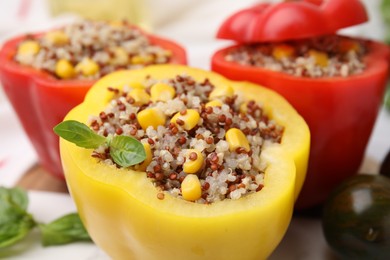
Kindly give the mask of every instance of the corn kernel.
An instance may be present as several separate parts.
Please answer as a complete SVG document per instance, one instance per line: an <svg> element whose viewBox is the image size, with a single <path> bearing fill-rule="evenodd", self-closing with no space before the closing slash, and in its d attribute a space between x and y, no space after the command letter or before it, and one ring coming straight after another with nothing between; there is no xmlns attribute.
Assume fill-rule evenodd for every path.
<svg viewBox="0 0 390 260"><path fill-rule="evenodd" d="M18 46L18 55L34 55L38 53L40 49L40 44L39 46L38 42L32 40L28 40L23 42Z"/></svg>
<svg viewBox="0 0 390 260"><path fill-rule="evenodd" d="M328 55L326 53L314 50L310 50L309 52L309 56L314 58L315 59L315 63L319 66L324 67L328 66Z"/></svg>
<svg viewBox="0 0 390 260"><path fill-rule="evenodd" d="M284 58L288 58L293 56L295 54L295 50L292 46L285 44L280 44L276 46L275 46L272 51L272 54L275 59L280 60Z"/></svg>
<svg viewBox="0 0 390 260"><path fill-rule="evenodd" d="M157 83L153 85L150 90L151 96L151 98L153 102L161 101L166 102L173 99L175 96L176 92L174 88L174 87L171 86L164 83Z"/></svg>
<svg viewBox="0 0 390 260"><path fill-rule="evenodd" d="M135 81L136 82L132 82L128 84L131 88L136 89L134 88L144 89L145 87L141 82Z"/></svg>
<svg viewBox="0 0 390 260"><path fill-rule="evenodd" d="M57 76L63 79L68 79L74 77L75 73L74 67L73 66L69 61L64 59L60 59L56 64L55 68L55 72Z"/></svg>
<svg viewBox="0 0 390 260"><path fill-rule="evenodd" d="M122 20L110 20L109 23L111 27L115 27L119 28L124 26L124 24Z"/></svg>
<svg viewBox="0 0 390 260"><path fill-rule="evenodd" d="M217 106L221 107L223 103L219 100L217 99L210 101L204 105L206 106L204 107L219 107Z"/></svg>
<svg viewBox="0 0 390 260"><path fill-rule="evenodd" d="M214 88L214 90L210 93L209 98L212 99L228 97L233 97L234 93L234 89L229 85L225 85L221 86Z"/></svg>
<svg viewBox="0 0 390 260"><path fill-rule="evenodd" d="M48 32L44 37L44 39L50 43L54 44L55 45L63 45L69 42L69 38L64 32L60 31L51 31L53 32Z"/></svg>
<svg viewBox="0 0 390 260"><path fill-rule="evenodd" d="M80 72L85 76L90 76L96 74L99 70L99 66L96 62L89 58L84 58L82 61L77 64L75 68L77 73L81 73Z"/></svg>
<svg viewBox="0 0 390 260"><path fill-rule="evenodd" d="M171 57L173 55L171 50L164 50L163 53L163 55L167 57Z"/></svg>
<svg viewBox="0 0 390 260"><path fill-rule="evenodd" d="M137 114L137 118L138 122L145 131L149 126L152 126L155 130L160 125L164 125L166 120L165 115L159 110L155 108L148 108L143 110Z"/></svg>
<svg viewBox="0 0 390 260"><path fill-rule="evenodd" d="M199 151L195 149L188 149L186 152L186 160L184 164L183 165L183 171L188 174L193 174L199 171L202 167L204 162L204 158L203 154Z"/></svg>
<svg viewBox="0 0 390 260"><path fill-rule="evenodd" d="M128 61L129 58L127 53L124 48L118 47L117 47L112 50L114 56L113 57L110 62L111 64L118 65L125 65L129 62Z"/></svg>
<svg viewBox="0 0 390 260"><path fill-rule="evenodd" d="M194 201L200 198L201 198L202 193L201 186L198 176L193 174L190 174L186 176L181 184L182 195L185 200L190 201Z"/></svg>
<svg viewBox="0 0 390 260"><path fill-rule="evenodd" d="M143 144L146 155L146 159L140 164L138 165L137 170L144 171L145 171L147 167L150 163L152 160L152 153L151 148L149 143L141 143Z"/></svg>
<svg viewBox="0 0 390 260"><path fill-rule="evenodd" d="M244 114L246 114L248 109L247 105L248 107L248 102L244 102L240 105L239 110L240 112Z"/></svg>
<svg viewBox="0 0 390 260"><path fill-rule="evenodd" d="M225 137L229 145L229 149L231 152L235 152L237 149L238 148L244 148L246 152L249 152L250 150L249 142L243 132L239 129L235 128L231 128L226 132Z"/></svg>
<svg viewBox="0 0 390 260"><path fill-rule="evenodd" d="M133 64L137 65L142 64L147 64L153 62L154 60L153 56L149 55L145 56L136 55L132 57L130 61L132 65Z"/></svg>
<svg viewBox="0 0 390 260"><path fill-rule="evenodd" d="M190 130L194 128L198 123L200 119L200 116L197 110L195 109L187 109L185 114L183 115L179 112L174 115L171 120L171 123L173 123L180 126L184 129L189 131ZM179 119L179 123L178 121Z"/></svg>
<svg viewBox="0 0 390 260"><path fill-rule="evenodd" d="M140 88L135 88L129 92L128 95L129 96L134 99L136 105L141 105L139 106L149 103L150 99L150 97L149 95L144 89Z"/></svg>

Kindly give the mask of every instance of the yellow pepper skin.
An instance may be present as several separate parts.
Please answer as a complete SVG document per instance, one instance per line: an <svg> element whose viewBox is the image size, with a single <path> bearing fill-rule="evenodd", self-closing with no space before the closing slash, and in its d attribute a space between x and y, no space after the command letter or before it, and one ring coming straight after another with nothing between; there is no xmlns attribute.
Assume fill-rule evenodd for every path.
<svg viewBox="0 0 390 260"><path fill-rule="evenodd" d="M108 75L97 82L88 93L84 102L70 112L64 120L75 120L86 123L89 115L98 114L107 104L110 94L107 90L107 86L120 86L136 81L142 81L148 75L156 79L164 79L184 73L201 82L207 77L215 86L224 85L231 85L236 93L241 92L247 99L254 99L263 104L268 115L285 128L281 145L267 145L262 152L263 159L268 165L265 173L264 188L260 191L235 200L224 200L207 205L194 203L165 194L165 198L161 200L156 197L159 192L144 172L138 172L98 163L91 155L91 150L80 148L62 139L60 143L61 158L69 191L77 206L80 215L88 231L95 243L110 255L113 259L162 260L168 259L205 260L265 259L271 254L283 237L291 220L295 199L299 192L305 176L309 150L310 134L306 123L282 97L272 91L251 83L229 81L218 74L184 66L156 65L141 70L121 71Z"/></svg>

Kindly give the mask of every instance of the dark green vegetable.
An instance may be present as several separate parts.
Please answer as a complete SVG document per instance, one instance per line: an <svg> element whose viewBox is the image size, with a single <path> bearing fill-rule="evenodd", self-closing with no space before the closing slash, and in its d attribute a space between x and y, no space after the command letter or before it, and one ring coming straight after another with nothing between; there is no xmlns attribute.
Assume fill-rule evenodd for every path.
<svg viewBox="0 0 390 260"><path fill-rule="evenodd" d="M380 169L380 174L382 175L390 178L390 149L389 151L382 163Z"/></svg>
<svg viewBox="0 0 390 260"><path fill-rule="evenodd" d="M13 245L24 238L34 227L38 227L40 229L42 236L42 244L45 246L66 244L78 241L91 241L91 240L80 219L77 213L73 213L60 218L48 224L39 223L34 219L32 215L27 212L28 200L27 192L19 188L10 188L0 187L0 249L8 247Z"/></svg>
<svg viewBox="0 0 390 260"><path fill-rule="evenodd" d="M390 259L390 179L379 175L365 175L357 175L345 181L336 188L325 203L322 221L323 230L326 240L332 249L344 259Z"/></svg>
<svg viewBox="0 0 390 260"><path fill-rule="evenodd" d="M110 154L114 162L123 167L128 167L140 163L146 159L146 154L143 146L141 142L134 138L129 136L122 136L118 135L113 137L109 136L106 138L97 134L84 124L73 120L70 120L62 122L53 128L54 131L58 136L83 148L98 148L101 144L107 143L110 149Z"/></svg>

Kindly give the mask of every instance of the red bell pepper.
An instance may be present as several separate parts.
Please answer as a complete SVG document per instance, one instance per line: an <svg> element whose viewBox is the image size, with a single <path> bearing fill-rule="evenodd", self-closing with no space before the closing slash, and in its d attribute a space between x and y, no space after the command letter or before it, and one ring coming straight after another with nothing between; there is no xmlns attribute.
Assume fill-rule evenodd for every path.
<svg viewBox="0 0 390 260"><path fill-rule="evenodd" d="M312 32L312 36L332 31L316 24L320 15L328 21L335 20L343 20L326 24L335 29L366 20L366 13L362 11L360 2L355 0L342 1L338 0L328 0L319 5L319 1L287 2L256 6L251 10L238 12L242 18L229 18L218 33L219 37L234 39L242 43L217 51L212 58L212 69L217 72L231 79L238 80L248 80L268 87L275 90L284 96L297 110L304 118L308 124L311 132L311 150L307 177L296 206L300 209L317 205L323 202L334 187L348 177L357 173L360 165L380 107L389 71L390 50L385 44L368 41L368 52L364 58L366 68L363 73L345 77L331 77L315 78L299 77L258 67L247 66L225 60L225 55L232 50L243 46L248 42L292 39L306 37ZM276 19L270 16L276 13L279 19L287 20L284 29L277 24L278 30L274 31L265 27L271 28ZM239 37L237 24L244 23L244 13L248 13L247 22L258 28L239 28L245 32ZM299 23L299 27L292 27L294 23ZM339 15L345 11L349 15ZM293 14L295 18L289 15L289 11ZM260 30L257 35L254 29ZM256 16L251 14L258 12Z"/></svg>
<svg viewBox="0 0 390 260"><path fill-rule="evenodd" d="M18 63L13 60L19 43L24 40L28 36L23 36L7 40L0 52L0 80L7 96L18 116L24 129L38 154L39 160L43 167L50 173L57 177L64 178L61 165L58 146L59 140L52 130L54 126L61 122L69 110L83 101L85 94L95 81L91 80L64 80L58 79L48 73ZM159 46L172 52L171 63L180 64L187 64L185 49L171 41L152 35L146 35L149 39L151 43Z"/></svg>

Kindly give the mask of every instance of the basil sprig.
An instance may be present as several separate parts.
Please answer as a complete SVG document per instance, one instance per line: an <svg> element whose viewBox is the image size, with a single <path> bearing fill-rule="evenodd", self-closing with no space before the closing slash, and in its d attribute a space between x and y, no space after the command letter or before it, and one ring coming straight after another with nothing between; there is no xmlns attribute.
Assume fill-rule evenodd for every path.
<svg viewBox="0 0 390 260"><path fill-rule="evenodd" d="M139 163L145 160L146 154L142 143L133 137L118 135L113 137L109 136L107 138L97 134L84 124L74 120L68 120L61 123L54 127L54 132L64 139L75 144L80 147L90 149L95 149L106 142L110 149L110 154L114 162L123 167L128 167Z"/></svg>
<svg viewBox="0 0 390 260"><path fill-rule="evenodd" d="M71 213L66 215L55 220L48 224L40 224L40 229L42 233L42 243L44 246L57 245L67 244L76 241L92 241L88 234L78 214L76 213Z"/></svg>
<svg viewBox="0 0 390 260"><path fill-rule="evenodd" d="M29 232L37 226L41 232L41 240L43 246L61 245L79 241L91 241L91 240L77 213L72 213L46 224L37 222L31 214L27 212L28 202L28 197L26 192L19 188L12 188L0 187L0 249L14 245L28 235Z"/></svg>

